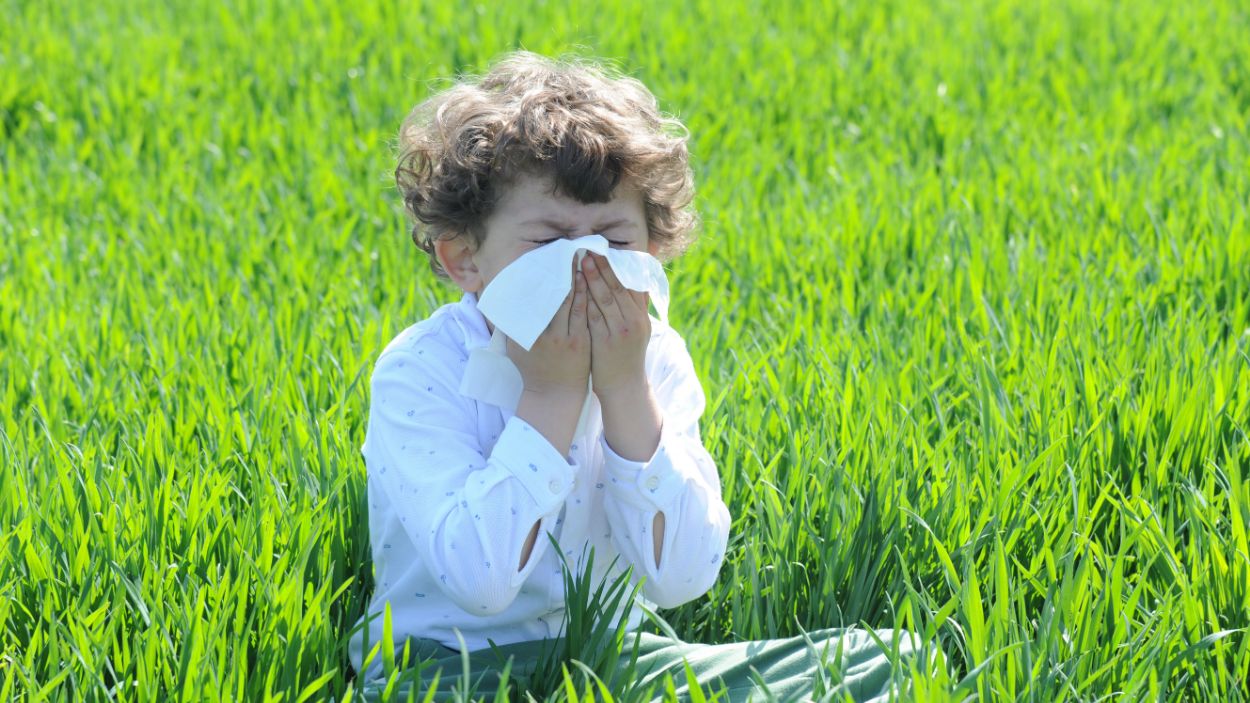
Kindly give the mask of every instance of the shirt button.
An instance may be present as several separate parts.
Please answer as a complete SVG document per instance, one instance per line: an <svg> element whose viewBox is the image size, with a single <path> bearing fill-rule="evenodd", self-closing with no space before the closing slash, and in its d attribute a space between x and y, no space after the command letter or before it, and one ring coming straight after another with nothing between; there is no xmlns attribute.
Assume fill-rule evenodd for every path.
<svg viewBox="0 0 1250 703"><path fill-rule="evenodd" d="M549 484L549 488L552 493L558 493L560 490L560 485L559 481L553 479Z"/></svg>
<svg viewBox="0 0 1250 703"><path fill-rule="evenodd" d="M656 489L659 484L659 478L653 475L648 479L646 484L648 488L652 489Z"/></svg>

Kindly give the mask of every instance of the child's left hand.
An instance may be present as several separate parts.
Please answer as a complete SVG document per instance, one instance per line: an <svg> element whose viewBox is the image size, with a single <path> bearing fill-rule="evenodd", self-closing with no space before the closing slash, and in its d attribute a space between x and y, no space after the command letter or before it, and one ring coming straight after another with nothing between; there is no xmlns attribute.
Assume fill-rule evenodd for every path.
<svg viewBox="0 0 1250 703"><path fill-rule="evenodd" d="M591 339L591 375L593 390L601 398L623 388L636 388L646 384L645 355L651 332L647 294L625 288L612 270L606 258L587 251L580 274L584 276L593 302L588 307L588 321Z"/></svg>

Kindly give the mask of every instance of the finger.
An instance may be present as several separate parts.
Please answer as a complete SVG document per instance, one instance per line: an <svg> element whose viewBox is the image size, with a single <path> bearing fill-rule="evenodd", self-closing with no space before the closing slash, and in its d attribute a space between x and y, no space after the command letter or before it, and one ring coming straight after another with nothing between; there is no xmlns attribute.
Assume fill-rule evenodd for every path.
<svg viewBox="0 0 1250 703"><path fill-rule="evenodd" d="M582 279L587 302L587 318L589 331L592 340L605 339L609 336L609 330L607 320L600 306L593 293L591 281L595 280L598 285L602 285L602 281L596 273L596 268L589 257L590 251L583 260L582 265L583 269L579 274Z"/></svg>
<svg viewBox="0 0 1250 703"><path fill-rule="evenodd" d="M569 320L574 292L571 288L564 300L547 326L546 331L549 332L559 331L563 334L567 335L569 328Z"/></svg>
<svg viewBox="0 0 1250 703"><path fill-rule="evenodd" d="M575 295L575 286L571 285L561 305L557 310L551 321L550 328L559 330L563 333L567 335L571 329L570 322ZM570 265L570 269L573 279L577 270L576 263L572 262Z"/></svg>
<svg viewBox="0 0 1250 703"><path fill-rule="evenodd" d="M589 299L585 277L580 271L576 271L573 276L574 280L572 304L570 312L568 329L570 336L585 332L589 329L587 316Z"/></svg>
<svg viewBox="0 0 1250 703"><path fill-rule="evenodd" d="M610 290L618 297L625 295L628 289L622 284L612 268L606 257L597 255L596 262L600 271L602 272L604 280Z"/></svg>
<svg viewBox="0 0 1250 703"><path fill-rule="evenodd" d="M602 273L605 282L616 298L617 305L622 307L623 312L625 304L632 304L645 315L647 310L645 299L644 294L625 287L618 278L605 257L599 257L596 262L600 264L599 269Z"/></svg>
<svg viewBox="0 0 1250 703"><path fill-rule="evenodd" d="M616 298L607 284L602 273L602 268L591 254L584 261L586 278L591 297L609 324L614 324L623 318L623 314L617 304Z"/></svg>
<svg viewBox="0 0 1250 703"><path fill-rule="evenodd" d="M637 305L640 310L646 313L648 309L648 302L649 300L647 292L629 290L629 292L631 297Z"/></svg>
<svg viewBox="0 0 1250 703"><path fill-rule="evenodd" d="M598 303L592 300L588 306L588 319L590 332L592 339L607 339L610 335L610 329L606 318Z"/></svg>
<svg viewBox="0 0 1250 703"><path fill-rule="evenodd" d="M625 287L617 296L617 302L624 310L627 306L631 311L636 311L642 314L646 314L647 308L647 300L645 292L637 291Z"/></svg>

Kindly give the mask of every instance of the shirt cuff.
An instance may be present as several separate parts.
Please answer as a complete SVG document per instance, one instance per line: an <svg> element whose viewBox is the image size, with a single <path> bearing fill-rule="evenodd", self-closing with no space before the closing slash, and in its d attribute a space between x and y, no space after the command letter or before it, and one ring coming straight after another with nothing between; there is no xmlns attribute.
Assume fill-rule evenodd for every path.
<svg viewBox="0 0 1250 703"><path fill-rule="evenodd" d="M544 515L554 512L563 504L573 487L574 478L579 468L576 462L562 456L539 431L520 417L513 416L506 423L492 451L491 457L515 476L539 506L540 513Z"/></svg>
<svg viewBox="0 0 1250 703"><path fill-rule="evenodd" d="M686 478L677 468L679 462L673 462L670 452L678 446L669 429L669 423L665 422L661 428L661 435L658 447L651 458L642 462L625 459L611 449L603 435L599 438L604 457L605 472L609 478L610 490L620 499L643 510L663 510L671 505L685 489Z"/></svg>

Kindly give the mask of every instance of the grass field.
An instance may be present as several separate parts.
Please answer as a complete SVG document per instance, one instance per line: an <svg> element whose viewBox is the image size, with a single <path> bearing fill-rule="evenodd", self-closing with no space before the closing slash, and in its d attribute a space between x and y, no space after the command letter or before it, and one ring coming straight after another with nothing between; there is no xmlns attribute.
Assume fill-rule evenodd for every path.
<svg viewBox="0 0 1250 703"><path fill-rule="evenodd" d="M685 640L715 642L781 637L839 624L916 629L947 653L946 669L916 683L915 700L1250 700L1250 633L1250 9L1243 3L944 2L778 3L491 3L282 3L0 2L0 700L341 700L358 690L345 676L344 636L372 593L362 444L372 363L390 337L460 293L436 281L408 237L391 178L394 135L409 108L458 70L477 71L513 47L614 58L689 126L704 234L688 255L670 265L673 325L686 337L708 396L704 441L718 462L734 523L721 578L706 596L663 614Z"/></svg>

